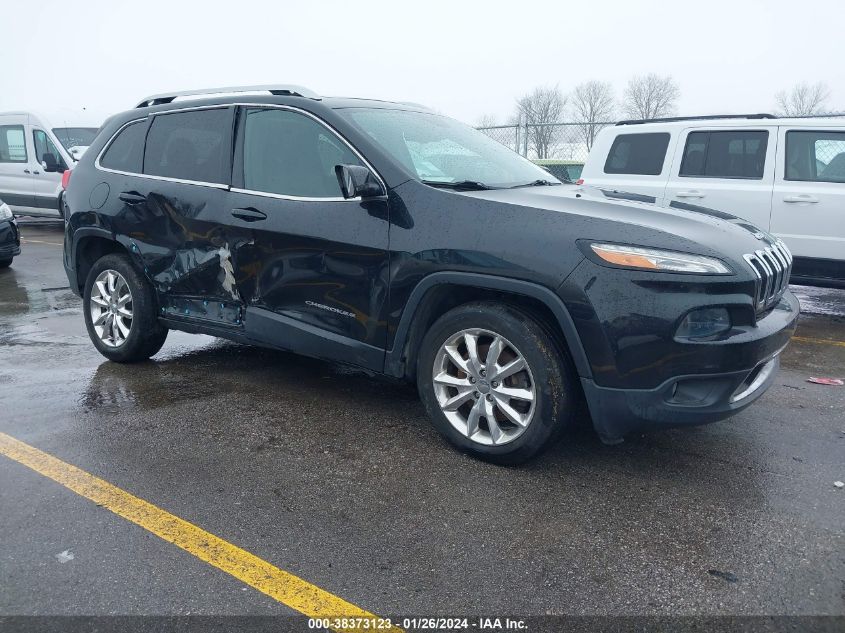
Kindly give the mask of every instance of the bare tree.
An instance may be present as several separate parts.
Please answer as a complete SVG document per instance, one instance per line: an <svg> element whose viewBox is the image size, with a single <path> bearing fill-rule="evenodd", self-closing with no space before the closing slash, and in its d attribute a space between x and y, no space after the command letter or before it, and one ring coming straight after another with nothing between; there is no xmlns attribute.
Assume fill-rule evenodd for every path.
<svg viewBox="0 0 845 633"><path fill-rule="evenodd" d="M680 95L680 90L671 76L661 77L653 73L632 78L629 82L625 90L622 108L626 115L635 119L652 119L673 115L676 109L676 103Z"/></svg>
<svg viewBox="0 0 845 633"><path fill-rule="evenodd" d="M491 114L484 114L478 118L476 128L486 128L493 127L498 125L498 120L496 116Z"/></svg>
<svg viewBox="0 0 845 633"><path fill-rule="evenodd" d="M615 110L613 89L610 83L595 81L589 81L579 85L575 88L571 98L575 117L580 129L588 151L591 149L598 133L605 125L601 125L613 120Z"/></svg>
<svg viewBox="0 0 845 633"><path fill-rule="evenodd" d="M556 85L555 87L538 87L518 100L517 105L518 113L522 123L527 126L528 143L531 151L540 159L550 157L554 150L559 136L557 126L551 125L562 121L567 100Z"/></svg>
<svg viewBox="0 0 845 633"><path fill-rule="evenodd" d="M797 117L814 115L823 112L830 95L830 91L827 85L822 82L811 84L803 82L796 85L789 91L782 91L775 95L779 113L784 116Z"/></svg>

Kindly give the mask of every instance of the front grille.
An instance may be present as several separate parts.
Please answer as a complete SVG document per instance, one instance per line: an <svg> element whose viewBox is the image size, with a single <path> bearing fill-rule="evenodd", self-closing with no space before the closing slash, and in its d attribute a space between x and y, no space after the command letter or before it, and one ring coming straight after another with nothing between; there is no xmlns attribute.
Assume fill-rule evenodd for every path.
<svg viewBox="0 0 845 633"><path fill-rule="evenodd" d="M755 294L755 309L758 314L767 310L776 304L783 294L789 282L792 265L792 255L782 240L777 240L777 242L769 247L743 256L753 270L757 278L757 282Z"/></svg>

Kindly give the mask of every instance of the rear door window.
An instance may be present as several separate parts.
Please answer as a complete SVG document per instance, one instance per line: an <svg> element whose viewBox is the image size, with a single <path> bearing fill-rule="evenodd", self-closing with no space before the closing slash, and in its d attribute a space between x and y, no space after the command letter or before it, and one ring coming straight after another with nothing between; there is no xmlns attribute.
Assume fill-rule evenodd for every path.
<svg viewBox="0 0 845 633"><path fill-rule="evenodd" d="M730 130L728 131L706 131L692 132L688 134L679 175L683 177L697 177L735 179L750 179L759 180L763 178L768 140L768 130Z"/></svg>
<svg viewBox="0 0 845 633"><path fill-rule="evenodd" d="M5 163L26 163L28 159L26 148L24 127L20 125L8 125L6 126L0 126L0 162Z"/></svg>
<svg viewBox="0 0 845 633"><path fill-rule="evenodd" d="M144 174L202 183L225 184L229 182L232 108L216 108L157 115L153 119L146 140L143 168Z"/></svg>
<svg viewBox="0 0 845 633"><path fill-rule="evenodd" d="M786 152L785 179L796 181L845 183L845 132L831 131L787 131L786 136Z"/></svg>
<svg viewBox="0 0 845 633"><path fill-rule="evenodd" d="M131 123L123 128L112 141L101 158L100 165L105 168L131 173L141 173L145 137L147 126L147 120L141 120Z"/></svg>
<svg viewBox="0 0 845 633"><path fill-rule="evenodd" d="M621 134L615 138L612 145L604 167L604 172L608 174L661 175L670 137L670 133L641 133L639 134Z"/></svg>

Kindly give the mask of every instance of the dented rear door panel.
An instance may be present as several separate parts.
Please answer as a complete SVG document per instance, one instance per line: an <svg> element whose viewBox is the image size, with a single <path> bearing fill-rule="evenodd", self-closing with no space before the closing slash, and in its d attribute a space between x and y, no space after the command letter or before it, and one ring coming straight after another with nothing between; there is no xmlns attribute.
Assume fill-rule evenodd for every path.
<svg viewBox="0 0 845 633"><path fill-rule="evenodd" d="M237 327L241 326L243 309L254 289L254 260L251 233L239 225L229 213L228 192L221 188L141 178L135 190L146 199L142 204L125 204L122 214L126 227L121 232L131 237L130 251L141 259L145 271L158 293L163 316L170 318L209 320L218 325Z"/></svg>

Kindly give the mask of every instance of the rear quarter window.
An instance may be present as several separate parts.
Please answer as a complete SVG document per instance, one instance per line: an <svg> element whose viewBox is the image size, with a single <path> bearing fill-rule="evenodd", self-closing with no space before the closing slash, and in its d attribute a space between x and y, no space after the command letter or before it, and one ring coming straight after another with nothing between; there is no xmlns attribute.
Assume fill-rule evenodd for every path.
<svg viewBox="0 0 845 633"><path fill-rule="evenodd" d="M802 130L800 131L787 131L786 136L786 160L784 176L786 180L813 182L845 183L845 131Z"/></svg>
<svg viewBox="0 0 845 633"><path fill-rule="evenodd" d="M129 124L118 133L108 146L100 161L100 166L105 168L132 173L141 173L143 152L147 120L141 120Z"/></svg>
<svg viewBox="0 0 845 633"><path fill-rule="evenodd" d="M636 134L621 134L614 139L604 167L604 173L611 174L656 175L661 174L670 138L670 133L640 133Z"/></svg>

